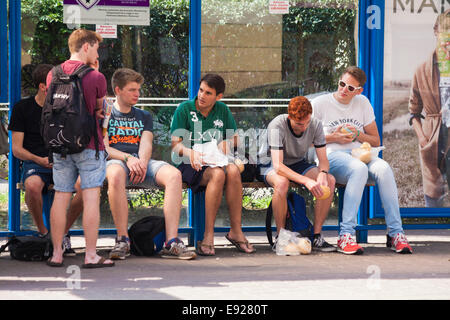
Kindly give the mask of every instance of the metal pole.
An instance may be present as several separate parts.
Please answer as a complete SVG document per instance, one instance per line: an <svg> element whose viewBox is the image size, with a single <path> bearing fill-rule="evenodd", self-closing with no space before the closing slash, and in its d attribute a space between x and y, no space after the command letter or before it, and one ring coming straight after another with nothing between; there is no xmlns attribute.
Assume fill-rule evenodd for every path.
<svg viewBox="0 0 450 320"><path fill-rule="evenodd" d="M12 108L21 98L21 1L9 0L9 28L8 32L9 36L9 102L10 108L9 115L10 117ZM16 184L19 180L19 161L13 156L12 149L12 145L10 142L9 161L9 192L8 215L9 215L8 230L14 232L20 231L20 191L16 188ZM9 141L11 141L11 134L9 134Z"/></svg>

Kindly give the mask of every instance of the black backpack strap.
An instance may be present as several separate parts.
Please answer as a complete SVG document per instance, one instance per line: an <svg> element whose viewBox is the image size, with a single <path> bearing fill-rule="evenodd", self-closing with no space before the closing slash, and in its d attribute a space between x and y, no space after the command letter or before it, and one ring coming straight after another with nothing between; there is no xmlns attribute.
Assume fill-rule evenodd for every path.
<svg viewBox="0 0 450 320"><path fill-rule="evenodd" d="M4 252L8 246L14 242L16 242L17 241L15 237L13 236L7 243L0 247L0 253Z"/></svg>
<svg viewBox="0 0 450 320"><path fill-rule="evenodd" d="M73 77L77 77L80 79L82 79L85 75L94 70L94 69L89 66L85 64L83 64L74 71L71 75Z"/></svg>
<svg viewBox="0 0 450 320"><path fill-rule="evenodd" d="M80 82L78 84L80 89L82 90L82 86L81 82L84 76L88 74L90 72L95 70L91 67L85 64L82 64L77 70L76 68L75 72L70 76ZM93 135L94 133L94 142L96 153L96 158L98 161L99 157L99 139L97 127L97 120L95 110L94 111L93 115L95 122L95 129ZM81 92L83 97L85 97L84 96L83 92Z"/></svg>

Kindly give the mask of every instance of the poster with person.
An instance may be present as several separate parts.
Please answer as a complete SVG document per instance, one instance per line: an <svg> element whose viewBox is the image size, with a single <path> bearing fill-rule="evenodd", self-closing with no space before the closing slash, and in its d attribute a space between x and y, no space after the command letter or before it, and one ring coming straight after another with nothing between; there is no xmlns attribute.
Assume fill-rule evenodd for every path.
<svg viewBox="0 0 450 320"><path fill-rule="evenodd" d="M446 1L410 1L394 0L385 2L385 50L383 96L383 144L386 148L383 154L385 160L392 164L397 181L400 206L404 208L433 208L450 207L449 187L450 183L450 160L448 133L450 122L450 3Z"/></svg>

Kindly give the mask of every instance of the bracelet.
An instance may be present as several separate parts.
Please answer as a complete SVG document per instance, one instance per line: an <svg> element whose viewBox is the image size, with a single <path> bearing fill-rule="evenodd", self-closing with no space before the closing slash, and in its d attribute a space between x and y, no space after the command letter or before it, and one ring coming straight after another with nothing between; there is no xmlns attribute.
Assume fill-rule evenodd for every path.
<svg viewBox="0 0 450 320"><path fill-rule="evenodd" d="M352 141L353 142L355 142L359 136L360 135L360 131L358 130L357 129L357 134Z"/></svg>
<svg viewBox="0 0 450 320"><path fill-rule="evenodd" d="M128 159L132 156L127 154L124 156L124 160L126 164L128 160Z"/></svg>
<svg viewBox="0 0 450 320"><path fill-rule="evenodd" d="M319 171L322 172L326 174L328 174L328 171L324 170Z"/></svg>

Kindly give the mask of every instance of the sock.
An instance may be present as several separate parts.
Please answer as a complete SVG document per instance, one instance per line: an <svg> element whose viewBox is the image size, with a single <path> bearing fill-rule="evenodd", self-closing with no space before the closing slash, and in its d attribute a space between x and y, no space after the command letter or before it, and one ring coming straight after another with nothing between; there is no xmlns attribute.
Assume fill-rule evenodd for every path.
<svg viewBox="0 0 450 320"><path fill-rule="evenodd" d="M176 237L174 238L173 238L166 242L165 245L166 248L170 248L170 245L174 242L178 243L182 241L177 237Z"/></svg>

